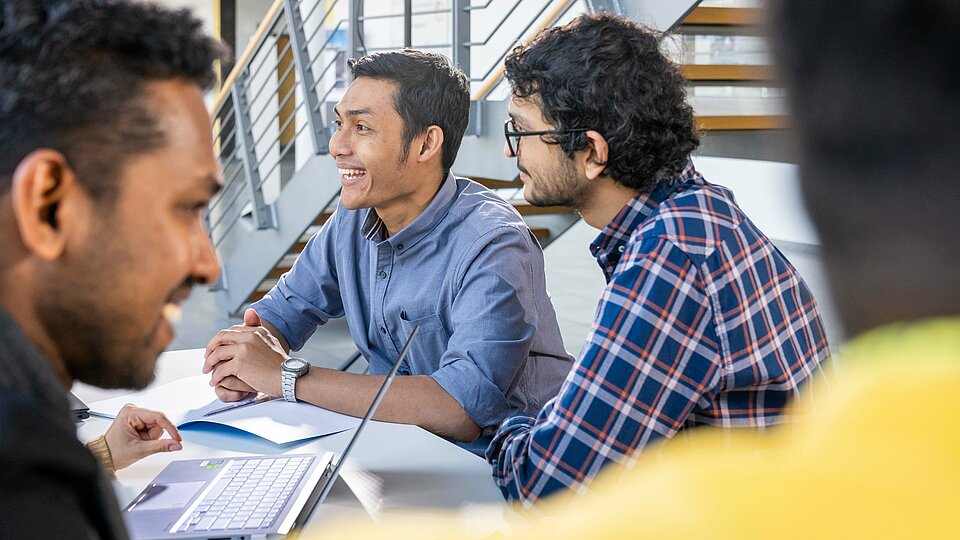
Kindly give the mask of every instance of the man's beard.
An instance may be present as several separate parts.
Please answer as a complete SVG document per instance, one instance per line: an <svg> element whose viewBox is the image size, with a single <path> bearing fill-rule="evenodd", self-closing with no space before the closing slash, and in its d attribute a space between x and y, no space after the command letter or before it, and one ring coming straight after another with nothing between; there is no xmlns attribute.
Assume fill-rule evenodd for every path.
<svg viewBox="0 0 960 540"><path fill-rule="evenodd" d="M55 305L41 306L40 315L43 324L60 355L66 370L72 378L101 388L127 388L140 389L148 385L154 378L156 352L150 350L152 338L158 327L151 328L149 335L131 335L131 321L117 313L107 313L109 305L91 305L89 295L83 292L60 294Z"/></svg>
<svg viewBox="0 0 960 540"><path fill-rule="evenodd" d="M535 206L563 206L575 209L581 208L586 189L585 185L576 181L576 170L571 160L561 160L554 168L535 179L521 164L517 165L530 179L530 194L526 201Z"/></svg>
<svg viewBox="0 0 960 540"><path fill-rule="evenodd" d="M42 281L47 285L36 296L37 313L68 374L74 379L103 388L143 388L153 381L156 357L161 351L151 351L155 334L163 321L158 312L151 328L144 328L143 313L138 313L134 301L139 295L130 281L122 279L116 269L132 268L128 254L122 245L106 240L96 244L96 249L82 249L60 264L58 268Z"/></svg>

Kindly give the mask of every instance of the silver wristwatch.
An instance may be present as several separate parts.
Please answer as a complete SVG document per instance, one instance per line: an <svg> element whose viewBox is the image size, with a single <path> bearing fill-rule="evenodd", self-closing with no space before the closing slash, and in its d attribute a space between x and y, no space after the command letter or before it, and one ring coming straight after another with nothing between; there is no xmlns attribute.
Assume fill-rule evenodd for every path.
<svg viewBox="0 0 960 540"><path fill-rule="evenodd" d="M292 402L296 402L296 380L305 374L309 371L310 365L306 360L300 358L290 357L281 364L281 386L283 398L287 401Z"/></svg>

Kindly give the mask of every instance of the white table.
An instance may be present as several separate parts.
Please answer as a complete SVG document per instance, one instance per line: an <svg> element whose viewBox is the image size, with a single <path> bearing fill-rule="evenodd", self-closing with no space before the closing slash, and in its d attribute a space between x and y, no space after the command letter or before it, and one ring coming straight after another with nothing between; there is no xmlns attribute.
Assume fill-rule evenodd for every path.
<svg viewBox="0 0 960 540"><path fill-rule="evenodd" d="M351 454L351 459L362 468L383 479L383 513L402 512L406 509L457 508L467 504L486 503L500 504L507 508L491 477L490 467L479 457L416 426L371 422L364 430ZM181 430L184 440L182 452L155 454L117 473L119 502L124 506L172 460L257 454L287 454L335 452L338 457L355 430L290 445L278 446L265 440L228 429L205 427ZM308 530L334 518L367 515L349 489L339 480L325 501L313 514ZM160 357L155 384L161 384L199 373L202 350L166 352ZM72 391L87 403L125 394L129 391L106 391L78 383ZM103 433L111 422L105 419L90 417L77 429L80 440L88 440Z"/></svg>

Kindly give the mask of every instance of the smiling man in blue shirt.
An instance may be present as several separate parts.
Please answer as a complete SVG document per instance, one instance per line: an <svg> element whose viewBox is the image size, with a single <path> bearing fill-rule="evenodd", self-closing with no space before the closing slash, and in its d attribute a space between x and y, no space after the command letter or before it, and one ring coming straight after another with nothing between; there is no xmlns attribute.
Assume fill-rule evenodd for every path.
<svg viewBox="0 0 960 540"><path fill-rule="evenodd" d="M245 324L221 331L208 344L204 372L210 372L221 399L238 400L255 391L281 396L281 363L329 319L346 316L353 339L369 364L370 376L313 368L292 382L293 398L347 414L363 415L400 349L415 326L420 326L400 374L378 410L375 419L414 424L482 451L496 427L510 414L534 413L555 394L573 362L563 347L555 312L546 292L542 252L535 238L512 206L479 184L449 174L468 120L469 99L467 78L439 55L407 50L368 55L349 64L355 78L336 108L336 131L328 145L341 173L342 190L339 208L274 288L245 314Z"/></svg>

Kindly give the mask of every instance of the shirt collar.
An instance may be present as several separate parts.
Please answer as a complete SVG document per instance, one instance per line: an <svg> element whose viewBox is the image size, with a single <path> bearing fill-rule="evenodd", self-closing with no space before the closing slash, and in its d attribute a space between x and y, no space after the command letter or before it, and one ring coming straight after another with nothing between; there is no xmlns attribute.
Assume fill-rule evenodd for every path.
<svg viewBox="0 0 960 540"><path fill-rule="evenodd" d="M434 197L422 213L404 228L386 240L390 245L399 250L405 250L414 245L430 232L446 215L455 197L457 184L455 177L449 172ZM382 242L386 229L382 220L373 208L370 207L360 231L364 238L378 244Z"/></svg>
<svg viewBox="0 0 960 540"><path fill-rule="evenodd" d="M670 181L661 183L651 194L637 194L625 205L590 245L590 250L603 271L608 281L611 277L613 272L632 235L657 208L675 192L684 190L693 185L704 184L704 180L694 167L692 161L688 159L682 171Z"/></svg>

